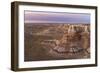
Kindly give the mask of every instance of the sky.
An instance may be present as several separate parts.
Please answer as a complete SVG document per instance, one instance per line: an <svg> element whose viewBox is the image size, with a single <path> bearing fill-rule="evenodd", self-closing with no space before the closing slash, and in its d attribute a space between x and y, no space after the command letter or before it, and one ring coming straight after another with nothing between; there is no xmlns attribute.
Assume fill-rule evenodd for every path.
<svg viewBox="0 0 100 73"><path fill-rule="evenodd" d="M40 11L25 11L24 13L24 17L25 23L71 23L75 24L79 23L88 24L90 23L90 14L86 13L74 13L60 12L48 12L44 11L46 12Z"/></svg>

